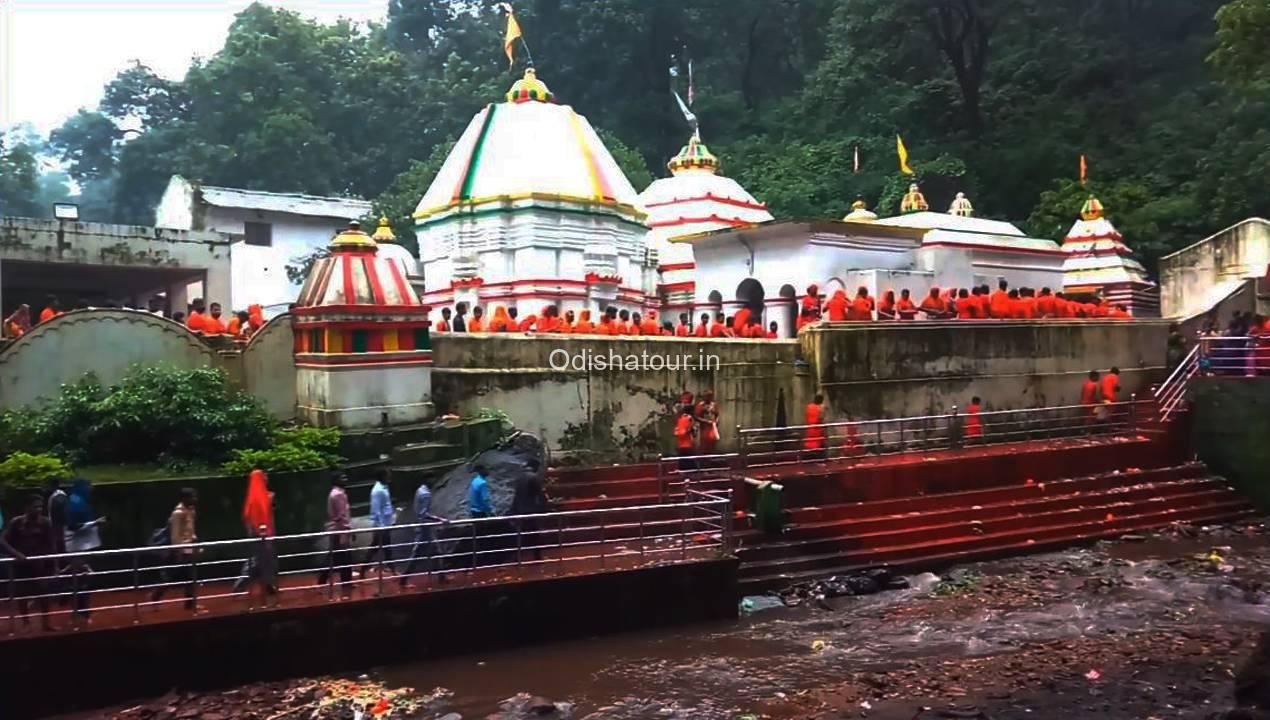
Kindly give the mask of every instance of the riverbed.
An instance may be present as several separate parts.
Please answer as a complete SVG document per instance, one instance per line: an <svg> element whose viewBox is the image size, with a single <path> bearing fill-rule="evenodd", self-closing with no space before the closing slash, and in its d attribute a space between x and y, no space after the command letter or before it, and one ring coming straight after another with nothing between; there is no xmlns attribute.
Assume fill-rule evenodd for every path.
<svg viewBox="0 0 1270 720"><path fill-rule="evenodd" d="M1053 718L1206 718L1232 704L1232 677L1270 622L1270 536L1262 523L1227 528L1180 528L1061 552L957 567L939 577L915 576L909 589L864 596L811 600L798 607L775 607L748 613L736 621L568 642L365 670L385 686L445 690L410 717L506 720L540 717L586 720L788 718L912 718L916 717ZM76 716L96 719L200 717L180 712L203 706L233 704L232 698L209 694L181 696ZM253 706L224 717L270 717Z"/></svg>

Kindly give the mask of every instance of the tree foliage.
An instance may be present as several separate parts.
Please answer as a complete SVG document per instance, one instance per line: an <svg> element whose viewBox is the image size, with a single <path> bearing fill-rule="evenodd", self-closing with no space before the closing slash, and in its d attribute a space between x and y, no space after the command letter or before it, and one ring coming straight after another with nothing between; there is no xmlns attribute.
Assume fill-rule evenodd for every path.
<svg viewBox="0 0 1270 720"><path fill-rule="evenodd" d="M668 69L673 55L682 70L691 58L703 137L730 173L782 218L839 218L859 196L883 212L893 211L909 179L896 173L894 136L903 135L927 197L938 210L964 190L982 215L1025 223L1037 234L1058 239L1075 217L1084 193L1074 182L1078 156L1085 155L1111 217L1146 261L1251 214L1270 214L1270 199L1261 190L1270 159L1270 0L724 0L520 0L515 7L541 76L558 97L587 116L639 190L687 138L688 129L672 99ZM494 0L388 0L383 25L321 24L284 10L253 3L238 15L220 52L193 64L182 80L163 79L141 64L126 69L106 87L98 109L77 114L53 134L50 145L82 188L86 218L145 222L172 172L227 186L372 197L376 213L388 216L403 245L414 247L411 213L449 147L480 107L499 100L521 69L508 70L500 43L504 19ZM34 197L26 158L0 156L15 171L0 175L0 200L11 206Z"/></svg>

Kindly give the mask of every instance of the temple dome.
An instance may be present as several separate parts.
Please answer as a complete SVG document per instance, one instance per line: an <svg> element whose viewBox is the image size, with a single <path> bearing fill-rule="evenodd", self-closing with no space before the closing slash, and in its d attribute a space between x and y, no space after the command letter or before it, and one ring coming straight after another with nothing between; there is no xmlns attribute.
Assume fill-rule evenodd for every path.
<svg viewBox="0 0 1270 720"><path fill-rule="evenodd" d="M334 238L329 247L331 254L316 261L299 294L295 307L300 310L327 307L344 308L358 306L401 307L416 308L422 306L418 296L407 280L407 275L397 262L382 254L376 242L354 221Z"/></svg>
<svg viewBox="0 0 1270 720"><path fill-rule="evenodd" d="M699 139L692 138L667 165L672 173L671 177L657 179L638 196L638 203L648 213L647 222L654 238L663 239L733 227L747 226L774 219L765 205L759 202L734 179L717 174L719 161Z"/></svg>
<svg viewBox="0 0 1270 720"><path fill-rule="evenodd" d="M390 223L387 217L381 217L378 222L378 226L372 237L378 248L377 255L399 264L408 277L418 276L418 261L408 249L396 242L396 237L391 228Z"/></svg>
<svg viewBox="0 0 1270 720"><path fill-rule="evenodd" d="M528 204L565 205L641 221L644 215L636 207L636 192L588 121L568 106L548 102L550 95L531 67L513 87L506 102L486 106L472 119L418 204L414 217L422 225L441 220L458 212L472 212L489 205Z"/></svg>
<svg viewBox="0 0 1270 720"><path fill-rule="evenodd" d="M845 222L872 222L878 219L877 214L867 209L867 204L861 199L857 199L852 205L852 210L841 219Z"/></svg>

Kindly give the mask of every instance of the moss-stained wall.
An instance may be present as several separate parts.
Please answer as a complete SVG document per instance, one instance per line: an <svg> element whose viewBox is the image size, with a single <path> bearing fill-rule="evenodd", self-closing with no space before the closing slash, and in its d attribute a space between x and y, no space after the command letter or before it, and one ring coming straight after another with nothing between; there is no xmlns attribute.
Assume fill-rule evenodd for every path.
<svg viewBox="0 0 1270 720"><path fill-rule="evenodd" d="M1255 501L1262 511L1270 510L1270 378L1215 377L1198 379L1192 382L1190 393L1193 408L1192 435L1195 448L1200 457L1214 472L1224 476Z"/></svg>
<svg viewBox="0 0 1270 720"><path fill-rule="evenodd" d="M775 423L779 401L784 400L788 414L805 402L804 380L795 376L796 343L792 341L706 340L666 338L605 339L600 337L476 335L434 335L433 397L439 412L474 413L483 407L504 410L517 427L541 435L555 451L588 452L593 460L633 460L673 451L673 409L682 392L714 389L722 410L721 433L724 447L730 443L736 425L761 426ZM611 353L623 360L644 354L666 358L680 369L647 369L641 360L641 369L599 369L592 365L560 370L552 367L580 357L609 359ZM711 354L718 357L718 367L698 369ZM683 369L684 360L691 361L692 369Z"/></svg>
<svg viewBox="0 0 1270 720"><path fill-rule="evenodd" d="M1120 367L1123 399L1163 377L1167 323L1155 321L1107 321L957 322L918 322L824 325L812 328L800 334L803 353L810 361L816 385L825 393L832 418L906 417L947 412L953 404L963 408L975 394L983 398L987 410L1078 404L1081 384L1089 370Z"/></svg>

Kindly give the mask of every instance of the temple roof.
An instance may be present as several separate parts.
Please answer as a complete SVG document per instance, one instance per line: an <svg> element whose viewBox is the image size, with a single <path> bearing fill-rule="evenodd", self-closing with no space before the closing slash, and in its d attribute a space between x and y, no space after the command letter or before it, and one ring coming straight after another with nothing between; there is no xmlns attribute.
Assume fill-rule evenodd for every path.
<svg viewBox="0 0 1270 720"><path fill-rule="evenodd" d="M1062 247L1067 254L1063 267L1065 286L1092 286L1125 283L1151 284L1145 269L1139 261L1132 257L1132 251L1123 241L1122 236L1114 226L1104 215L1104 206L1091 195L1082 206L1080 219L1075 222L1065 238Z"/></svg>
<svg viewBox="0 0 1270 720"><path fill-rule="evenodd" d="M327 307L345 308L349 306L408 307L421 307L420 300L407 280L407 274L397 261L381 254L375 241L354 222L333 239L330 245L331 254L316 261L305 281L295 305L296 309Z"/></svg>
<svg viewBox="0 0 1270 720"><path fill-rule="evenodd" d="M735 180L717 174L718 159L695 137L668 164L673 176L656 180L638 196L638 203L648 212L647 221L654 234L666 238L766 222L773 219L766 206L760 203Z"/></svg>
<svg viewBox="0 0 1270 720"><path fill-rule="evenodd" d="M1025 233L1009 222L941 213L932 211L920 211L876 220L878 224L934 230L939 229L1009 236L1026 237Z"/></svg>
<svg viewBox="0 0 1270 720"><path fill-rule="evenodd" d="M513 201L564 203L615 213L640 222L644 215L636 208L637 194L588 121L568 106L551 103L535 95L545 87L530 68L509 94L510 101L486 106L472 119L418 204L414 217L423 224L463 210L475 210L476 206L502 204Z"/></svg>

